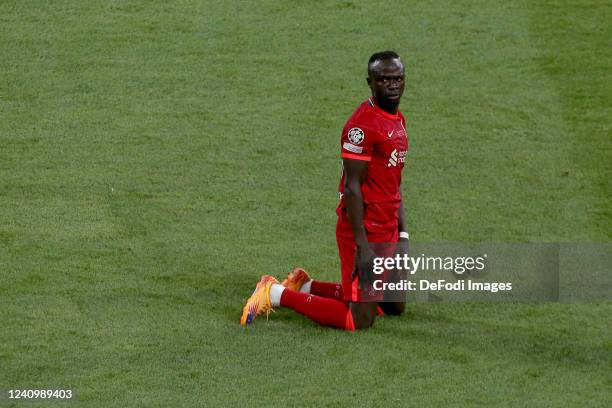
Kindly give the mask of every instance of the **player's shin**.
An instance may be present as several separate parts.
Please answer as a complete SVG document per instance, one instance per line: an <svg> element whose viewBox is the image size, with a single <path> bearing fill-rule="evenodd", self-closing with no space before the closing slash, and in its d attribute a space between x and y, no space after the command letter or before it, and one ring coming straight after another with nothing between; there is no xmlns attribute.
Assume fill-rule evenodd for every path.
<svg viewBox="0 0 612 408"><path fill-rule="evenodd" d="M335 327L341 329L350 330L354 330L354 326L352 323L352 315L347 304L338 300L298 292L287 289L283 291L280 302L281 306L290 308L297 312L322 325Z"/></svg>

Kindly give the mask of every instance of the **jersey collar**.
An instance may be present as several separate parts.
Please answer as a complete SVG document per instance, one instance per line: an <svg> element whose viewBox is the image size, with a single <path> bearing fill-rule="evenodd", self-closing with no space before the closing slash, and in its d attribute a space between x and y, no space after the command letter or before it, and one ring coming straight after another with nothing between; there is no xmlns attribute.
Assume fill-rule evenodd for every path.
<svg viewBox="0 0 612 408"><path fill-rule="evenodd" d="M377 105L376 105L372 96L371 95L368 99L368 103L372 108L375 112L389 119L396 120L399 118L399 111L395 114L391 114L383 110Z"/></svg>

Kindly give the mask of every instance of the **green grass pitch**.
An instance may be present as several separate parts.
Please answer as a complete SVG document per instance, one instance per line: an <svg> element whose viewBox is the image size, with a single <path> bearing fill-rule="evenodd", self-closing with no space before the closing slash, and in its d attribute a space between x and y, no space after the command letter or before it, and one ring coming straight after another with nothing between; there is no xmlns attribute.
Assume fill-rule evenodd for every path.
<svg viewBox="0 0 612 408"><path fill-rule="evenodd" d="M405 171L404 195L412 240L423 242L612 242L612 107L611 48L612 6L606 1L391 1L387 2L347 1L16 1L0 1L0 372L1 406L166 407L203 406L410 406L605 407L610 403L612 353L611 302L523 304L497 303L415 303L403 317L378 320L372 330L353 334L320 327L290 311L280 310L245 329L237 325L242 305L262 272L283 277L293 265L302 265L319 279L338 280L339 270L334 233L339 172L338 134L348 116L367 95L365 64L371 52L391 48L402 55L407 67L407 88L401 107L407 118L411 144ZM71 388L77 401L24 403L6 400L6 389Z"/></svg>

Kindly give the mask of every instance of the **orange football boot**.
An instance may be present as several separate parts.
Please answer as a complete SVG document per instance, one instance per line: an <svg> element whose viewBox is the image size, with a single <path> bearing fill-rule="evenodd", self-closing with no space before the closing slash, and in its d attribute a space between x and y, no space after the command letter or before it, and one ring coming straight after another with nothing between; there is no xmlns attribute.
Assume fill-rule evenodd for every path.
<svg viewBox="0 0 612 408"><path fill-rule="evenodd" d="M281 284L285 287L295 291L300 291L303 284L311 280L310 276L308 274L304 269L297 267L293 269L293 271L289 273L287 277Z"/></svg>
<svg viewBox="0 0 612 408"><path fill-rule="evenodd" d="M258 316L263 313L266 313L266 318L272 310L274 312L270 299L270 288L272 284L277 284L280 282L271 275L263 275L260 280L251 296L247 301L243 309L242 315L239 323L244 326L250 324Z"/></svg>

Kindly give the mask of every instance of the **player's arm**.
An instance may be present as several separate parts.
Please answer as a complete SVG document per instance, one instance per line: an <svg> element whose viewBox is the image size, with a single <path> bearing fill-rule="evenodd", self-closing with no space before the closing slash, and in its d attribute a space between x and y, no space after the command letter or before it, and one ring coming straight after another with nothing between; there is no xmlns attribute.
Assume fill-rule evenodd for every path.
<svg viewBox="0 0 612 408"><path fill-rule="evenodd" d="M401 315L405 310L405 301L387 301L378 304L386 315ZM404 216L403 196L402 194L398 214L398 233L407 232L407 225ZM396 255L400 255L401 257L409 255L409 243L408 239L402 238L400 236L396 248ZM408 271L404 269L397 270L396 275L391 278L398 282L408 279ZM398 299L394 295L394 300Z"/></svg>
<svg viewBox="0 0 612 408"><path fill-rule="evenodd" d="M398 212L398 234L403 232L407 232L407 225L405 221L404 215L403 196L400 202L400 206ZM402 255L408 255L409 253L408 239L405 237L398 237L398 245L396 249L398 254Z"/></svg>
<svg viewBox="0 0 612 408"><path fill-rule="evenodd" d="M401 183L400 186L400 204L398 218L398 233L404 232L408 232L408 227L404 217L405 216L404 211L404 201L401 187ZM407 135L406 129L406 125L404 117L400 113L401 117L401 123L403 128Z"/></svg>
<svg viewBox="0 0 612 408"><path fill-rule="evenodd" d="M407 224L404 217L403 195L402 195L398 212L398 234L404 232L408 232L407 228ZM401 255L408 255L408 239L405 237L399 237L398 240L397 252Z"/></svg>
<svg viewBox="0 0 612 408"><path fill-rule="evenodd" d="M400 206L398 212L398 232L407 232L407 226L405 222L404 213L403 196L401 197Z"/></svg>
<svg viewBox="0 0 612 408"><path fill-rule="evenodd" d="M373 260L375 255L368 242L367 235L364 224L364 213L365 207L362 193L361 186L366 177L368 169L368 161L343 158L344 172L344 199L346 204L349 222L350 222L357 247L356 269L354 273L360 273L360 282L366 286L371 278Z"/></svg>
<svg viewBox="0 0 612 408"><path fill-rule="evenodd" d="M367 175L369 161L358 160L343 158L344 180L343 192L348 214L348 218L351 225L356 244L360 248L369 248L366 231L364 225L364 204L361 186Z"/></svg>

